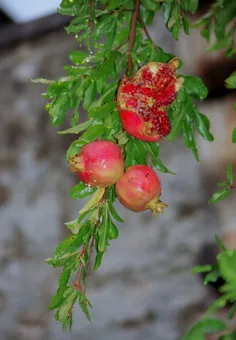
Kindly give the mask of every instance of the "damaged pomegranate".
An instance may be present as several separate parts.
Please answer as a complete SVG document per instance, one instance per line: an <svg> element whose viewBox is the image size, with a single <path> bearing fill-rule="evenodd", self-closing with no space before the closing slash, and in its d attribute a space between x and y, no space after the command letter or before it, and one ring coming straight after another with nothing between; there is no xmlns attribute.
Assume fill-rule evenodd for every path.
<svg viewBox="0 0 236 340"><path fill-rule="evenodd" d="M117 105L122 124L127 133L139 139L150 142L159 141L167 136L171 130L171 125L168 117L167 116L167 106L171 104L176 98L177 94L181 87L184 79L181 77L177 78L176 69L179 64L179 60L175 58L166 63L152 62L140 68L140 69L132 78L124 78L120 83L117 96Z"/></svg>
<svg viewBox="0 0 236 340"><path fill-rule="evenodd" d="M116 183L123 174L124 170L124 161L122 153L119 147L115 143L108 141L97 140L86 145L82 148L78 155L75 156L70 159L69 162L71 170L77 172L78 176L80 180L89 185L93 187L107 187L112 185Z"/></svg>
<svg viewBox="0 0 236 340"><path fill-rule="evenodd" d="M124 175L120 178L115 187L117 196L119 200L124 206L133 211L137 212L141 212L150 209L154 215L158 214L163 212L163 209L168 206L159 199L161 192L161 184L159 179L157 175L153 169L145 165L133 165L135 166L128 167Z"/></svg>

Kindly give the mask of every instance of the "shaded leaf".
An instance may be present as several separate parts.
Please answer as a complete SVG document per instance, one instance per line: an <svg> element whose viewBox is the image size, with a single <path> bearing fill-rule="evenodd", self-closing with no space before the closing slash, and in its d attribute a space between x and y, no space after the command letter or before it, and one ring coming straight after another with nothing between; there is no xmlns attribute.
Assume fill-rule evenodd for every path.
<svg viewBox="0 0 236 340"><path fill-rule="evenodd" d="M192 273L195 274L208 272L212 270L212 266L210 265L205 265L203 266L196 266L192 269Z"/></svg>
<svg viewBox="0 0 236 340"><path fill-rule="evenodd" d="M185 76L184 79L184 85L183 85L187 94L191 96L193 99L198 100L202 100L206 98L208 94L208 90L206 86L204 84L200 77Z"/></svg>
<svg viewBox="0 0 236 340"><path fill-rule="evenodd" d="M232 73L225 81L226 86L228 89L232 89L236 88L236 71Z"/></svg>
<svg viewBox="0 0 236 340"><path fill-rule="evenodd" d="M227 187L227 189L224 189L221 191L214 193L210 200L209 199L208 203L218 202L225 199L228 195L229 195L230 191Z"/></svg>
<svg viewBox="0 0 236 340"><path fill-rule="evenodd" d="M234 128L232 135L232 142L235 143L236 143L236 128Z"/></svg>
<svg viewBox="0 0 236 340"><path fill-rule="evenodd" d="M92 123L92 120L89 120L85 122L71 128L65 129L67 130L57 132L57 133L62 135L67 134L78 134L83 131L87 129Z"/></svg>
<svg viewBox="0 0 236 340"><path fill-rule="evenodd" d="M70 197L73 199L81 199L92 194L93 193L97 190L96 188L89 186L82 182L78 184L71 188L70 193Z"/></svg>
<svg viewBox="0 0 236 340"><path fill-rule="evenodd" d="M233 167L232 163L228 165L227 164L226 175L227 173L227 178L232 186L234 179Z"/></svg>
<svg viewBox="0 0 236 340"><path fill-rule="evenodd" d="M112 203L110 202L108 202L109 206L109 210L112 216L116 221L120 222L124 222L124 220L119 216Z"/></svg>

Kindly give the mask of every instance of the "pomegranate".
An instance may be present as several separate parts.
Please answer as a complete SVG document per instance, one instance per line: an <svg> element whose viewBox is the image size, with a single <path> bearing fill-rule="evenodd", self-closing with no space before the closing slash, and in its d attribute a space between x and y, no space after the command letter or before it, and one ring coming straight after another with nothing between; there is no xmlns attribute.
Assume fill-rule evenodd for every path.
<svg viewBox="0 0 236 340"><path fill-rule="evenodd" d="M133 211L138 212L144 211L151 208L153 214L162 213L164 208L168 206L159 200L159 196L161 195L161 186L160 181L158 177L153 169L145 165L133 165L127 169L123 176L118 181L115 188L116 190L116 194L120 202L129 209Z"/></svg>
<svg viewBox="0 0 236 340"><path fill-rule="evenodd" d="M169 134L171 129L171 125L167 116L166 107L172 103L176 98L177 93L182 86L184 78L180 77L178 79L175 71L179 64L179 60L175 58L167 63L162 63L152 62L140 68L138 72L133 77L121 79L117 95L117 107L120 114L121 121L124 128L129 134L139 139L146 141L153 142L161 140Z"/></svg>
<svg viewBox="0 0 236 340"><path fill-rule="evenodd" d="M97 140L86 145L82 148L79 154L69 160L69 163L71 167L71 170L77 172L79 178L85 183L93 187L107 187L115 184L124 173L124 161L122 153L119 147L115 143L108 141Z"/></svg>

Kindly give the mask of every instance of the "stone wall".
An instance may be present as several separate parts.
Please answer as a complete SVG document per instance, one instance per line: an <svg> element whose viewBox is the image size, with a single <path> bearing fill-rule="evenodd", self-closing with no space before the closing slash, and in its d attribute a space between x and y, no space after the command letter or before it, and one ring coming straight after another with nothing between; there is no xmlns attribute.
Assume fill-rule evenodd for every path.
<svg viewBox="0 0 236 340"><path fill-rule="evenodd" d="M60 326L55 323L53 315L47 308L52 294L56 288L59 271L49 268L42 260L51 255L56 245L67 233L63 223L75 217L82 203L70 200L68 192L77 179L68 171L65 159L65 153L73 137L60 137L49 123L48 116L44 109L45 101L39 94L45 90L43 86L30 84L29 78L42 77L55 79L62 75L62 65L69 63L68 52L76 47L74 39L60 30L0 52L0 76L2 85L0 93L1 115L1 165L2 171L1 184L0 283L0 340L103 340L176 340L206 307L211 298L197 277L191 276L191 268L195 262L197 253L204 242L213 240L214 233L219 231L219 223L214 206L207 206L208 195L203 177L203 170L180 140L170 144L166 142L162 143L161 155L163 160L172 171L177 172L176 176L160 174L164 189L163 200L169 203L169 207L165 214L156 218L147 213L134 214L118 206L120 213L125 219L125 223L121 225L119 238L113 242L99 271L91 274L88 295L94 307L92 311L92 325L88 325L78 308L75 312L73 333L62 333ZM158 43L168 50L174 51L175 47L168 33L159 32ZM153 37L157 36L155 24L152 30Z"/></svg>

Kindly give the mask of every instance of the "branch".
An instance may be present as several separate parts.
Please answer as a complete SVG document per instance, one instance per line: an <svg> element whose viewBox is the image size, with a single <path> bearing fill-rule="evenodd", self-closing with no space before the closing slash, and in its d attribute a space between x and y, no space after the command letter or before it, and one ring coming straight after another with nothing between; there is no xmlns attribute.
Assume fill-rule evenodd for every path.
<svg viewBox="0 0 236 340"><path fill-rule="evenodd" d="M116 47L115 46L114 50L118 50L129 41L129 38L126 38L123 42Z"/></svg>
<svg viewBox="0 0 236 340"><path fill-rule="evenodd" d="M92 0L89 2L90 10L90 20L89 24L90 28L90 43L92 47L92 41L93 41L92 37L93 29L93 0Z"/></svg>
<svg viewBox="0 0 236 340"><path fill-rule="evenodd" d="M134 46L134 44L136 33L136 28L139 12L140 4L140 0L135 0L134 11L132 17L130 33L129 38L128 58L128 65L127 69L128 71L132 71L132 63L131 52Z"/></svg>
<svg viewBox="0 0 236 340"><path fill-rule="evenodd" d="M139 13L138 15L138 19L141 24L143 27L143 29L148 39L152 41L152 39L150 35L144 22L141 16L140 15Z"/></svg>

